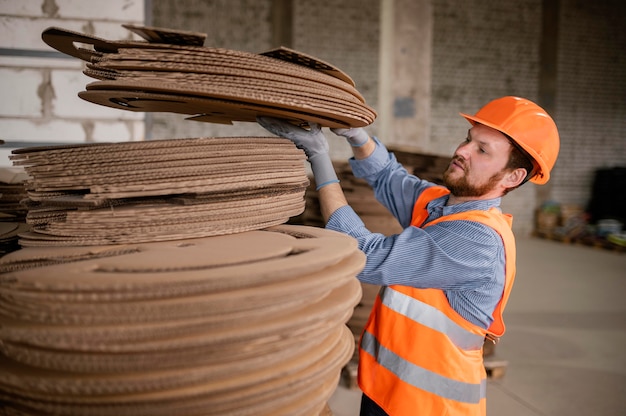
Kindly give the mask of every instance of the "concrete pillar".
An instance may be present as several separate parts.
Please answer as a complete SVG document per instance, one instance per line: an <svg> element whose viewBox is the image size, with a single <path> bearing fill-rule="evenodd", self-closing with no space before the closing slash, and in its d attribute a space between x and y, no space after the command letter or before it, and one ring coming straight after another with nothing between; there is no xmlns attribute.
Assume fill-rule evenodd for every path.
<svg viewBox="0 0 626 416"><path fill-rule="evenodd" d="M271 8L272 32L272 48L283 46L289 48L293 48L293 0L273 0Z"/></svg>
<svg viewBox="0 0 626 416"><path fill-rule="evenodd" d="M556 108L557 73L558 49L559 16L560 12L560 0L542 0L542 30L540 44L540 56L539 89L538 93L539 99L538 104L544 108L555 120L558 127L558 120L555 116ZM536 186L536 201L538 206L552 198L553 181L549 181L548 183L541 186Z"/></svg>
<svg viewBox="0 0 626 416"><path fill-rule="evenodd" d="M431 0L381 0L381 44L379 110L380 136L387 144L405 145L428 151L430 136L431 76L433 15Z"/></svg>

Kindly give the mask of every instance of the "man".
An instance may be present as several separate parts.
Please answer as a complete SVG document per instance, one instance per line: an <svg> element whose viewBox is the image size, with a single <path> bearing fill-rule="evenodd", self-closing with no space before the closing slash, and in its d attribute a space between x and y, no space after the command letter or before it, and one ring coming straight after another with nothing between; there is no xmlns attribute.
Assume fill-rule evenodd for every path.
<svg viewBox="0 0 626 416"><path fill-rule="evenodd" d="M504 332L502 314L515 276L515 243L511 228L511 216L502 213L499 208L501 197L528 180L538 184L546 183L559 151L559 137L555 123L544 110L531 101L516 97L502 97L487 104L473 116L462 114L471 124L466 137L458 147L444 175L445 188L410 175L376 138L372 138L362 129L333 129L334 133L346 137L355 155L350 161L355 176L365 178L373 188L377 199L387 207L404 228L402 233L388 237L368 231L360 219L347 203L332 166L328 152L328 144L319 127L313 124L308 131L272 118L259 118L259 123L271 132L291 140L307 154L317 185L322 213L329 229L346 233L356 238L360 248L367 256L366 265L358 277L363 282L382 286L360 341L358 383L363 392L361 416L390 415L486 415L486 376L482 360L482 347L485 338L496 341Z"/></svg>

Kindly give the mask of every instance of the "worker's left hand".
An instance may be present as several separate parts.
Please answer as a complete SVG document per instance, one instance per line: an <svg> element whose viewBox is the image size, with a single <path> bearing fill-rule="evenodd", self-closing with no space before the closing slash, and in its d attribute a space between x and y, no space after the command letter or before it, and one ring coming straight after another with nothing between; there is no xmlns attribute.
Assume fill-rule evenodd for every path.
<svg viewBox="0 0 626 416"><path fill-rule="evenodd" d="M318 124L309 122L309 130L302 128L280 119L271 117L257 117L257 122L267 130L276 135L290 140L299 148L304 151L311 166L318 189L326 185L339 182L329 155L329 146L326 138L321 131L321 127Z"/></svg>

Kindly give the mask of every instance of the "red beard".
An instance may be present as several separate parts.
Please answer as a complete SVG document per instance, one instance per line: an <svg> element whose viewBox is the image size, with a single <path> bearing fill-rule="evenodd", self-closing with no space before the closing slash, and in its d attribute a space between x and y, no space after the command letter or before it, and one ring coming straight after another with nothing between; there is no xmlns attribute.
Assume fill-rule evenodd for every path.
<svg viewBox="0 0 626 416"><path fill-rule="evenodd" d="M500 179L502 179L504 172L499 172L495 174L484 184L470 184L468 180L469 171L467 167L460 158L456 157L452 159L452 161L463 167L463 175L456 178L452 177L452 169L450 166L444 173L443 178L445 186L449 189L452 195L459 197L480 197L493 190Z"/></svg>

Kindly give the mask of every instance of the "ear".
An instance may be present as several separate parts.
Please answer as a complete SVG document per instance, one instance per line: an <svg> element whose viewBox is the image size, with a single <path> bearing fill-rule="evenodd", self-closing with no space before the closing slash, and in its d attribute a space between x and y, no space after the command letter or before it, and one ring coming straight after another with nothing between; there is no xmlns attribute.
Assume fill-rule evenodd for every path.
<svg viewBox="0 0 626 416"><path fill-rule="evenodd" d="M502 183L506 188L510 188L512 189L517 187L523 182L525 178L527 173L525 169L521 168L518 168L506 173L503 179Z"/></svg>

